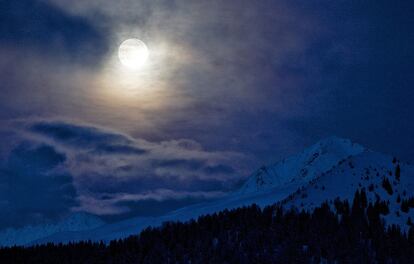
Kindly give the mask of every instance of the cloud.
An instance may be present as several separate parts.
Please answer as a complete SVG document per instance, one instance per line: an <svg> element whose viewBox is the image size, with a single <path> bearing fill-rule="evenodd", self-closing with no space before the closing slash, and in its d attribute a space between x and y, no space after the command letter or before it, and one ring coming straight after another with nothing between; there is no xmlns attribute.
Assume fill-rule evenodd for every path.
<svg viewBox="0 0 414 264"><path fill-rule="evenodd" d="M220 197L233 188L246 174L245 162L249 159L240 153L220 151L206 151L197 141L186 139L153 142L131 136L109 129L88 124L58 120L46 120L22 120L13 123L15 134L13 143L7 148L9 152L7 162L0 166L3 176L0 186L3 190L0 203L7 207L12 217L7 219L9 225L23 210L27 216L24 223L33 222L36 217L40 220L55 219L72 211L86 211L111 219L141 214L145 215L158 214L192 203ZM160 206L155 209L150 206Z"/></svg>
<svg viewBox="0 0 414 264"><path fill-rule="evenodd" d="M34 224L48 220L56 219L70 211L71 207L78 205L76 191L73 184L71 175L65 170L61 168L66 160L66 155L59 152L51 146L28 141L24 141L16 146L9 155L8 159L0 169L0 208L3 216L0 220L0 227L19 226L29 224Z"/></svg>
<svg viewBox="0 0 414 264"><path fill-rule="evenodd" d="M14 53L5 64L4 78L6 86L17 83L8 89L7 98L0 108L6 107L0 114L8 117L35 115L46 117L63 116L112 127L137 137L158 141L185 138L194 139L195 143L213 149L260 153L269 149L269 141L277 149L288 149L292 145L299 145L282 123L284 118L306 115L311 112L303 107L304 102L312 101L315 97L313 91L308 89L306 76L317 76L303 66L307 61L306 52L313 39L319 37L320 29L312 16L288 1L252 1L240 0L228 2L218 1L196 1L180 0L176 1L124 0L119 1L43 0L44 4L59 10L73 19L82 19L92 26L105 24L97 14L103 14L107 18L108 32L97 30L104 34L104 43L110 42L112 52L105 58L105 62L92 72L83 71L79 74L65 64L52 63L45 68L42 54L30 64L23 58L16 60ZM121 89L126 78L118 74L117 45L123 40L132 36L142 38L152 51L148 66L140 75L137 82L125 81L133 84L135 89ZM267 141L249 136L265 130L273 132L271 140ZM17 65L10 75L10 65ZM267 122L268 115L272 117L272 122ZM100 153L107 155L105 148ZM310 69L319 69L317 65ZM55 71L62 68L60 74ZM320 106L313 105L312 110Z"/></svg>
<svg viewBox="0 0 414 264"><path fill-rule="evenodd" d="M136 194L124 193L103 193L98 196L80 196L81 205L73 210L86 211L100 215L111 215L124 214L124 216L129 215L143 214L148 215L160 214L166 211L170 211L180 206L184 206L198 201L202 201L208 199L214 199L224 196L226 193L222 191L212 191L208 192L198 191L176 191L168 189L157 189Z"/></svg>
<svg viewBox="0 0 414 264"><path fill-rule="evenodd" d="M207 174L215 174L219 173L230 174L235 172L234 168L221 164L213 166L208 166L203 169Z"/></svg>
<svg viewBox="0 0 414 264"><path fill-rule="evenodd" d="M117 154L134 155L138 155L143 154L147 151L134 147L123 145L109 145L101 144L103 145L98 145L96 149L95 148L95 153L100 154Z"/></svg>
<svg viewBox="0 0 414 264"><path fill-rule="evenodd" d="M142 139L136 139L124 134L107 129L88 125L56 121L37 121L26 126L26 131L39 138L60 146L68 151L69 157L73 152L73 159L68 163L74 163L81 173L89 169L91 172L106 175L111 172L119 178L124 174L128 175L132 173L139 178L151 176L164 177L211 179L221 178L222 180L234 177L238 171L232 167L241 167L236 164L237 160L247 158L243 155L235 152L219 152L205 151L199 143L193 140L183 139L156 142L152 142Z"/></svg>
<svg viewBox="0 0 414 264"><path fill-rule="evenodd" d="M45 0L20 0L18 1L0 1L0 78L2 82L2 91L0 109L0 120L33 115L37 115L41 112L57 114L72 98L80 93L81 85L86 87L86 80L85 76L99 69L108 54L110 44L111 28L102 25L106 19L102 16L97 20L93 21L87 17L69 13Z"/></svg>
<svg viewBox="0 0 414 264"><path fill-rule="evenodd" d="M129 143L130 141L124 136L118 134L107 132L102 131L94 127L88 126L83 126L62 122L43 122L39 121L30 126L29 130L35 133L41 134L51 138L59 142L69 145L77 147L82 147L105 143L110 142Z"/></svg>
<svg viewBox="0 0 414 264"><path fill-rule="evenodd" d="M176 159L172 159L168 160L164 160L156 161L154 163L154 167L169 168L177 168L179 167L193 170L197 170L203 167L204 163L204 161L200 160L194 160Z"/></svg>
<svg viewBox="0 0 414 264"><path fill-rule="evenodd" d="M18 47L26 51L30 49L37 52L41 52L44 55L49 55L63 58L73 60L73 58L79 59L82 63L97 63L107 51L108 45L105 35L87 19L83 17L71 15L57 7L44 1L36 0L21 0L17 1L0 1L0 39L2 47L10 48L14 48Z"/></svg>
<svg viewBox="0 0 414 264"><path fill-rule="evenodd" d="M38 122L30 126L29 131L39 134L52 139L59 143L70 147L84 149L89 149L97 154L113 154L136 155L144 154L146 151L133 145L133 140L124 135L113 132L101 130L97 128L88 126L83 126L59 122Z"/></svg>

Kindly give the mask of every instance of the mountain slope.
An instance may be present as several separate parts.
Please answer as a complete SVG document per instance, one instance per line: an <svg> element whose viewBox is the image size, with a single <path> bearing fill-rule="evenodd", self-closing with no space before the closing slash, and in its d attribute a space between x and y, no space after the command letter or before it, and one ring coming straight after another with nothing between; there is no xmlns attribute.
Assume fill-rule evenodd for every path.
<svg viewBox="0 0 414 264"><path fill-rule="evenodd" d="M53 223L49 223L44 225L28 226L18 229L9 228L0 232L0 245L4 246L23 245L42 238L49 236L53 234L62 232L67 231L75 232L76 231L84 231L90 229L94 229L105 224L102 220L96 217L89 214L83 213L75 213L59 222Z"/></svg>

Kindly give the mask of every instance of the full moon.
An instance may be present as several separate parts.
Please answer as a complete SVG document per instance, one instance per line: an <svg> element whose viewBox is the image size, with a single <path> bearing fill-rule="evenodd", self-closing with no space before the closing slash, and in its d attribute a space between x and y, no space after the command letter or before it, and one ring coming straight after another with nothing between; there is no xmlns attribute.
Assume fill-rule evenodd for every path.
<svg viewBox="0 0 414 264"><path fill-rule="evenodd" d="M123 41L119 47L118 52L118 56L122 64L128 68L133 69L138 69L144 65L149 55L148 49L145 43L139 39L131 38Z"/></svg>

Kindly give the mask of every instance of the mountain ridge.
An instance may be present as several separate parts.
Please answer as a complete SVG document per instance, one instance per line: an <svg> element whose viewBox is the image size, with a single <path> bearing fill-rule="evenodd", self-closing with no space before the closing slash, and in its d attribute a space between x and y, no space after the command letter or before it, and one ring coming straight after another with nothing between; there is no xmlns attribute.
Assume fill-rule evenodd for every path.
<svg viewBox="0 0 414 264"><path fill-rule="evenodd" d="M327 170L344 158L366 151L368 150L360 145L354 143L347 139L340 138L335 136L332 136L321 140L306 149L300 153L289 157L273 164L269 166L263 166L252 174L241 188L239 191L242 193L248 193L257 191L263 189L275 187L275 185L281 185L296 181L307 181L311 180L319 174Z"/></svg>

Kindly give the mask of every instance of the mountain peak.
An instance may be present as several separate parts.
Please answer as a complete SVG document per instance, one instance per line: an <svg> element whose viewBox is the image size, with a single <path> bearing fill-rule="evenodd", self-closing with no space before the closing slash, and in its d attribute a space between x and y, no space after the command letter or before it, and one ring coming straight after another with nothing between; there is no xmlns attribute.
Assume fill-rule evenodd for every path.
<svg viewBox="0 0 414 264"><path fill-rule="evenodd" d="M366 149L360 145L354 143L348 139L340 138L335 136L331 136L321 140L306 149L301 153L292 156L269 166L264 166L253 173L239 191L242 193L248 193L271 188L279 187L293 183L297 184L309 182L321 174L329 170L336 165L342 160L365 151Z"/></svg>

